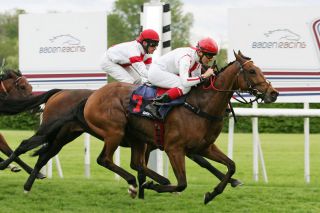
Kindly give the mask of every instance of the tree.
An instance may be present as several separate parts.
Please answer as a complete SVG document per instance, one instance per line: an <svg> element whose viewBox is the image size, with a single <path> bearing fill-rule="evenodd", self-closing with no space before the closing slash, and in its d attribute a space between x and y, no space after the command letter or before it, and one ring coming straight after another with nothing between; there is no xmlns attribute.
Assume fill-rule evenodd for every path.
<svg viewBox="0 0 320 213"><path fill-rule="evenodd" d="M21 13L22 14L26 12L23 10L16 10L10 13L8 12L0 15L0 62L1 64L3 59L6 59L6 67L11 67L9 68L17 69L18 67L18 48L19 50L18 41L18 17Z"/></svg>
<svg viewBox="0 0 320 213"><path fill-rule="evenodd" d="M219 68L222 68L226 66L228 62L227 59L227 49L220 49L219 53L216 58L216 62Z"/></svg>
<svg viewBox="0 0 320 213"><path fill-rule="evenodd" d="M143 0L116 0L114 4L114 8L108 16L108 46L123 42L132 40L138 36L140 32L140 15L141 7L145 1ZM173 49L178 47L185 46L189 46L190 30L193 23L193 15L190 13L183 14L182 8L184 4L179 0L165 0L164 3L169 3L171 8L171 14L172 18L171 29L172 37L171 44Z"/></svg>

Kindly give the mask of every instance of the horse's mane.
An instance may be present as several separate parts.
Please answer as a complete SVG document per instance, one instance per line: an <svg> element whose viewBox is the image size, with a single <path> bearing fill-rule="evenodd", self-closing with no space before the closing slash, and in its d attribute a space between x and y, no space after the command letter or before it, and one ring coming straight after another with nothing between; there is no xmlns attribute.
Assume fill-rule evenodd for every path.
<svg viewBox="0 0 320 213"><path fill-rule="evenodd" d="M218 75L223 72L226 68L233 64L235 61L231 61L233 62L230 62L225 66L220 69L221 70L217 69L217 72L214 74Z"/></svg>
<svg viewBox="0 0 320 213"><path fill-rule="evenodd" d="M233 62L230 62L225 66L219 70L218 68L216 74L217 75L221 73L228 67L234 63L236 61L231 61ZM251 60L251 58L243 55L241 55L242 58L247 60Z"/></svg>

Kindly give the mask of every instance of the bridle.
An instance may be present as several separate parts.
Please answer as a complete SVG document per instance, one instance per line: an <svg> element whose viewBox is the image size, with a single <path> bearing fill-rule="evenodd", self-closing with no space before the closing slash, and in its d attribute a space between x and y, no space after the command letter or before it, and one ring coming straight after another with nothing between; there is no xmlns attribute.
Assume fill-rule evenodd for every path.
<svg viewBox="0 0 320 213"><path fill-rule="evenodd" d="M216 80L218 79L219 73L216 75L211 77L210 79L210 83L208 87L203 86L203 89L208 90L208 89L212 89L219 92L233 92L237 94L242 100L240 100L234 97L234 99L241 103L252 103L259 100L259 99L263 100L268 90L271 86L271 83L265 79L265 80L260 82L254 83L248 76L248 72L249 72L246 68L245 70L245 65L254 62L251 60L246 60L242 65L239 61L235 61L232 63L238 63L240 68L237 73L236 79L236 83L239 88L239 77L242 73L243 77L243 78L246 83L247 89L245 90L238 89L236 90L225 90L217 88L215 85ZM247 92L252 95L256 97L254 100L247 101L240 93ZM260 92L256 87L263 84L267 84L268 85L264 92Z"/></svg>
<svg viewBox="0 0 320 213"><path fill-rule="evenodd" d="M1 87L3 91L5 94L6 95L8 96L9 94L9 92L4 83L5 80L0 80L1 84ZM18 84L19 82L22 78L22 76L21 76L17 78L14 82L16 88L18 88Z"/></svg>

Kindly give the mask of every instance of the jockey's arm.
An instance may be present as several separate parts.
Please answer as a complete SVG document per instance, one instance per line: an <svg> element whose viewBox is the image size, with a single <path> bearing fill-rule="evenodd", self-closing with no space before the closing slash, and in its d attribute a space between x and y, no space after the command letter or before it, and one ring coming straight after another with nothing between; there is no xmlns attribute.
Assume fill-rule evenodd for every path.
<svg viewBox="0 0 320 213"><path fill-rule="evenodd" d="M142 62L135 62L131 64L133 68L141 77L141 78L145 78L146 80L147 76L147 68L144 62L140 61Z"/></svg>
<svg viewBox="0 0 320 213"><path fill-rule="evenodd" d="M182 85L185 87L191 87L200 83L200 77L189 77L189 72L191 63L191 59L190 56L187 55L183 57L179 60L179 74L181 81Z"/></svg>

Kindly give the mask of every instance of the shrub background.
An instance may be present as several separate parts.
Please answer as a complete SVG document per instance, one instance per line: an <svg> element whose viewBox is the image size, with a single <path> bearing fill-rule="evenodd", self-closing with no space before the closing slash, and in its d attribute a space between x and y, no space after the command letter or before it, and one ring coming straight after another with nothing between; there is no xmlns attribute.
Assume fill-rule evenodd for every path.
<svg viewBox="0 0 320 213"><path fill-rule="evenodd" d="M259 119L259 132L264 133L303 133L304 129L304 118L280 117L264 117ZM39 125L39 114L26 112L18 115L12 116L0 116L0 129L17 130L35 130ZM235 127L235 132L240 133L248 133L252 131L251 117L243 117L237 116L238 121ZM301 103L292 104L292 103L276 103L272 104L259 104L258 108L303 108L303 104ZM310 133L320 133L320 118L310 118ZM228 132L228 119L225 119L224 127L223 132ZM310 104L310 108L315 109L320 109L320 104L316 104ZM237 104L233 104L234 107L251 107L251 105Z"/></svg>

